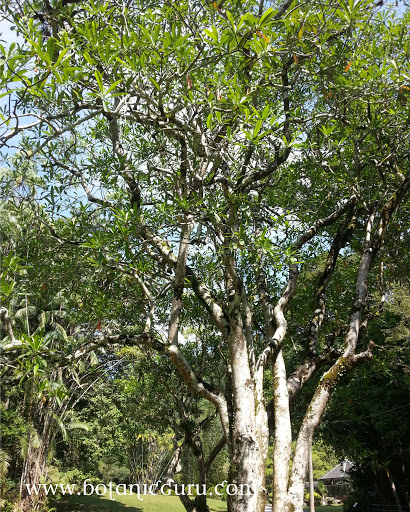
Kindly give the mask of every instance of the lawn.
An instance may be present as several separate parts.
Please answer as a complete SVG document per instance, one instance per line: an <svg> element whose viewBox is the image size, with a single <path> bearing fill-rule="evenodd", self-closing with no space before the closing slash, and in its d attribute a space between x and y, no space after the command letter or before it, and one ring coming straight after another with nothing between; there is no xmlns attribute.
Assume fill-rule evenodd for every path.
<svg viewBox="0 0 410 512"><path fill-rule="evenodd" d="M332 505L330 506L315 506L315 512L342 512L343 508L343 506L341 505ZM305 506L304 511L307 512L311 509L306 507Z"/></svg>
<svg viewBox="0 0 410 512"><path fill-rule="evenodd" d="M100 497L95 495L87 496L66 496L53 504L57 512L108 512L112 511L119 512L162 512L165 510L168 512L184 512L185 510L178 497L161 495L151 496L144 496L142 501L139 501L135 495L120 496L116 495L116 501L110 501L108 494ZM227 508L226 502L218 500L208 499L207 501L211 512L225 512ZM315 512L342 512L342 506L315 506ZM304 512L308 512L310 508L304 508Z"/></svg>
<svg viewBox="0 0 410 512"><path fill-rule="evenodd" d="M139 501L135 495L120 496L115 495L116 501L110 501L108 494L100 497L95 495L87 496L75 496L65 497L53 504L57 512L107 512L111 511L122 512L162 512L166 510L168 512L184 512L185 510L178 497L158 495L152 496L144 496L143 501ZM227 507L226 503L218 500L208 499L207 501L210 508L211 512L225 512Z"/></svg>

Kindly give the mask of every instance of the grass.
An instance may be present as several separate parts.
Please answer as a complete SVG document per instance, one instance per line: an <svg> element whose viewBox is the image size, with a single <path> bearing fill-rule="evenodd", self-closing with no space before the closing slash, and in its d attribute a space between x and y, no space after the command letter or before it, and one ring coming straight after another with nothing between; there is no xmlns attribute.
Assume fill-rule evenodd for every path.
<svg viewBox="0 0 410 512"><path fill-rule="evenodd" d="M94 495L88 496L65 496L60 500L52 504L58 512L107 512L111 511L120 512L184 512L185 510L178 497L174 496L154 495L156 496L143 496L143 501L139 501L135 495L119 496L115 495L115 501L110 500L108 494L104 496L98 496ZM218 500L208 499L207 501L211 512L225 512L227 508L226 502Z"/></svg>
<svg viewBox="0 0 410 512"><path fill-rule="evenodd" d="M131 495L121 496L115 495L115 501L110 500L108 494L104 496L99 496L95 495L87 496L65 496L60 500L52 504L58 512L108 512L112 511L119 512L184 512L185 510L178 497L160 495L152 496L148 495L143 497L143 501L139 501L135 495ZM227 508L227 503L219 500L208 499L207 502L211 512L226 512ZM342 512L342 506L315 506L315 512ZM308 512L309 508L304 507L304 511Z"/></svg>
<svg viewBox="0 0 410 512"><path fill-rule="evenodd" d="M343 506L341 505L329 505L327 506L315 506L315 512L340 512L343 510ZM305 509L303 510L308 512L311 509L309 508L303 508Z"/></svg>

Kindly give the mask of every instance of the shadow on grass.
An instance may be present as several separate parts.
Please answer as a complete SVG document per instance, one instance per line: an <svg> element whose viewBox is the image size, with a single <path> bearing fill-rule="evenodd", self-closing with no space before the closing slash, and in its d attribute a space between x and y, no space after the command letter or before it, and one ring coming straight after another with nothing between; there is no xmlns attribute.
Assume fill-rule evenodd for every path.
<svg viewBox="0 0 410 512"><path fill-rule="evenodd" d="M120 512L143 512L143 509L138 507L126 505L118 501L111 501L100 497L100 496L93 495L91 496L71 496L69 497L65 496L58 500L52 502L51 505L57 512L109 512L113 511Z"/></svg>

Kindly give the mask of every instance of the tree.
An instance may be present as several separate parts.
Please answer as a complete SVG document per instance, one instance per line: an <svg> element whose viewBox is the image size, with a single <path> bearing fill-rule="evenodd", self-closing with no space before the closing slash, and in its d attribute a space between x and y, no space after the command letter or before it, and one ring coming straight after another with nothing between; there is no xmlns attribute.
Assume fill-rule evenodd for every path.
<svg viewBox="0 0 410 512"><path fill-rule="evenodd" d="M65 279L58 279L57 275L62 266L55 242L41 224L47 217L41 207L33 211L30 205L35 196L37 187L41 181L29 164L15 174L9 169L2 169L2 220L0 236L2 240L1 269L0 279L1 317L0 331L2 368L1 373L2 418L8 426L2 432L2 444L10 461L9 468L14 477L14 481L19 481L19 507L23 510L38 510L46 496L28 492L27 487L39 484L41 479L46 477L47 464L54 451L56 439L60 436L66 441L70 430L87 428L75 418L73 396L75 392L82 393L85 385L83 372L88 379L93 378L96 359L89 344L85 350L82 343L84 338L73 323L72 306L74 292L70 284L70 272L63 272ZM37 237L30 237L29 226L36 229ZM52 261L46 272L44 265L52 255Z"/></svg>
<svg viewBox="0 0 410 512"><path fill-rule="evenodd" d="M63 441L63 449L68 450L60 469L71 470L75 460L77 472L71 474L72 479L89 474L96 478L124 479L128 465L131 483L156 482L168 467L165 459L170 448L170 422L175 430L175 453L167 473L167 481L172 480L184 447L192 450L197 458L201 482L204 486L212 463L224 445L219 435L215 446L213 441L205 460L200 431L213 420L213 413L195 423L200 397L193 397L190 390L182 392L181 383L170 385L176 379L169 361L126 351L118 354L99 355L99 367L90 368L90 354L94 365L98 362L92 350L105 345L104 337L91 344L84 344L84 335L88 330L95 331L102 316L105 322L127 324L125 310L118 311L120 294L135 316L138 306L138 297L123 290L118 279L114 286L109 269L93 283L87 277L73 282L73 275L90 273L87 262L80 261L75 265L67 258L55 237L47 237L49 219L41 206L34 213L29 206L40 180L34 172L3 170L2 238L5 249L2 265L1 283L3 324L1 328L3 365L2 375L5 385L12 383L17 386L11 393L6 389L3 393L5 405L3 414L9 427L2 437L3 445L16 456L15 446L21 445L22 457L14 456L12 470L18 472L20 483L20 509L38 509L46 497L27 493L26 485L38 485L48 472L47 463L54 455L61 459L61 451L54 448L57 440ZM9 433L15 430L16 419L29 424L24 435L16 438ZM66 430L87 424L87 435L75 434L71 444ZM26 225L36 225L38 235L34 241L27 234ZM189 497L180 495L188 511L195 507ZM107 289L115 293L114 302L103 299ZM79 410L82 422L72 421L72 414ZM209 358L202 362L203 375L207 364L212 365L213 360ZM197 346L193 344L191 357L196 358ZM100 409L103 400L105 414L92 412ZM212 367L212 378L218 374L215 363ZM117 380L123 381L124 390L118 386ZM141 396L146 404L136 405ZM131 356L137 360L132 364L127 360ZM206 495L195 500L206 501ZM87 306L82 304L88 294ZM109 393L121 398L111 399ZM69 415L72 422L65 423ZM104 292L99 289L104 282ZM163 395L163 403L157 399Z"/></svg>
<svg viewBox="0 0 410 512"><path fill-rule="evenodd" d="M145 354L142 358L140 350L126 348L121 352L124 364L131 357L132 365L124 365L124 374L121 380L128 396L142 401L136 413L137 422L131 418L131 424L128 429L131 442L133 466L139 469L139 482L162 482L177 489L179 498L187 511L197 510L208 511L206 489L223 481L227 475L223 463L222 451L225 446L225 437L220 425L216 420L215 408L210 403L196 394L179 380L175 369L169 360L152 353ZM224 365L211 357L203 357L202 351L198 343L204 344L206 333L198 328L195 335L195 342L189 339L193 334L189 335L184 345L184 354L190 364L201 359L200 364L202 376L208 380L217 378L224 375ZM160 445L158 441L161 435L169 442L169 433L172 432L173 452L165 467L156 467L157 478L150 477L144 472L143 457L143 449L147 460L146 440L156 448ZM199 492L191 498L185 491L185 484L198 485ZM219 481L214 475L224 476ZM146 470L152 464L146 464Z"/></svg>
<svg viewBox="0 0 410 512"><path fill-rule="evenodd" d="M185 384L217 409L230 456L230 483L251 485L252 493L229 495L228 508L234 512L263 511L266 499L265 468L269 437L268 412L274 437L274 511L302 511L304 481L312 438L328 400L342 375L372 356L373 345L366 332L372 313L376 265L393 222L399 226L410 183L407 167L409 147L405 35L408 11L400 17L370 1L285 3L268 6L262 1L203 3L195 1L115 4L105 1L91 4L66 0L58 2L7 3L4 10L25 41L3 50L2 80L14 108L5 108L3 144L10 145L20 136L17 158L36 160L44 177L53 220L48 228L68 249L79 246L98 269L110 269L115 280L127 276L144 296L145 324L136 317L132 334L121 321L112 334L102 318L101 329L107 343L126 340L157 351L172 362ZM178 333L205 315L211 337L204 358L216 351L226 363L225 387L205 380L196 361L189 365ZM324 258L309 296L313 298L308 318L292 307L301 265L316 265L320 254ZM320 375L298 431L290 474L291 440L290 405L310 377ZM294 345L286 335L288 313L300 326L290 373L285 366ZM348 255L350 274L345 284L334 279L341 255ZM273 401L265 406L264 378L267 367L273 372ZM62 230L58 216L71 217ZM327 293L340 301L327 303Z"/></svg>
<svg viewBox="0 0 410 512"><path fill-rule="evenodd" d="M347 457L355 462L355 468L352 474L353 490L349 505L352 511L354 502L365 511L372 502L404 511L409 504L407 461L409 457L409 448L405 441L409 436L408 401L410 383L408 374L409 360L408 353L410 308L408 286L399 286L395 283L389 283L388 278L395 277L395 269L391 264L386 277L386 302L372 328L372 335L377 347L374 364L370 367L363 367L355 370L349 383L342 386L337 390L321 427L326 440L334 445L341 456ZM402 272L401 279L408 282L408 276Z"/></svg>

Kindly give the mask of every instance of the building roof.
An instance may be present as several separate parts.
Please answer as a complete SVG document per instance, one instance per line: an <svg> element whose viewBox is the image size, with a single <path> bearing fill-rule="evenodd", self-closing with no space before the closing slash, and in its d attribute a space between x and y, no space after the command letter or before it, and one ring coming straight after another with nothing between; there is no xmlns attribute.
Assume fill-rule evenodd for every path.
<svg viewBox="0 0 410 512"><path fill-rule="evenodd" d="M343 462L336 466L331 470L324 475L319 478L319 480L324 480L337 479L344 478L345 476L354 465L353 463L346 459Z"/></svg>

